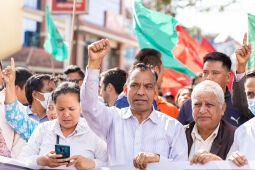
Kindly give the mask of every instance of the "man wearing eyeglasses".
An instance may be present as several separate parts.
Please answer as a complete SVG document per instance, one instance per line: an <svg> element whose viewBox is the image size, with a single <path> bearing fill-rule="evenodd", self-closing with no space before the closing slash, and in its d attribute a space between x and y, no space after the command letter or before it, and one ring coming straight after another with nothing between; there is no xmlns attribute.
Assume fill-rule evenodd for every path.
<svg viewBox="0 0 255 170"><path fill-rule="evenodd" d="M78 85L81 86L84 78L85 76L84 72L81 69L81 68L75 65L69 65L65 71L64 72L64 73L70 81L80 84Z"/></svg>

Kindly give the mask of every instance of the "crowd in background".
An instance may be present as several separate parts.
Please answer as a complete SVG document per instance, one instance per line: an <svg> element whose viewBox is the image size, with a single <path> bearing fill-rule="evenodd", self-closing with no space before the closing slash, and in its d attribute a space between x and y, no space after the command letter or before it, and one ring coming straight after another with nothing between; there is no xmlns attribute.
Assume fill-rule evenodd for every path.
<svg viewBox="0 0 255 170"><path fill-rule="evenodd" d="M170 93L160 94L160 88L163 76L163 67L160 51L148 48L141 49L136 55L131 67L128 72L119 68L113 68L100 73L100 64L109 51L110 45L109 40L103 39L88 46L88 65L85 72L77 66L71 65L61 74L56 76L44 74L35 74L25 68L15 66L15 61L11 59L11 65L3 69L1 64L0 81L1 86L0 99L0 155L20 160L27 163L48 167L73 166L78 169L87 169L104 166L128 164L133 163L136 168L146 169L148 163L170 161L187 161L204 164L209 161L230 159L237 165L242 166L255 158L253 154L255 133L254 125L255 103L255 72L246 73L246 67L251 51L251 46L247 42L247 37L245 33L243 46L236 50L237 63L231 93L226 85L231 80L231 59L226 55L219 52L211 52L204 57L202 73L198 73L189 87L180 88L175 97ZM62 154L57 154L55 150L55 144L70 145L70 157L64 158Z"/></svg>

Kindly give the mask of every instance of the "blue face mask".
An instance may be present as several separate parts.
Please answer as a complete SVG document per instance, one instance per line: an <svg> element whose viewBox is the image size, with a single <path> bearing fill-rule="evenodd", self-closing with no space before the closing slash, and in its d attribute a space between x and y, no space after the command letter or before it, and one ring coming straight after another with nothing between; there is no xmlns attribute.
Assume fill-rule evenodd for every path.
<svg viewBox="0 0 255 170"><path fill-rule="evenodd" d="M253 99L247 99L248 101L248 107L255 116L255 98L251 98Z"/></svg>
<svg viewBox="0 0 255 170"><path fill-rule="evenodd" d="M51 97L52 92L46 93L44 93L38 92L44 96L44 101L42 101L38 99L38 100L45 109L47 109L47 106L50 95Z"/></svg>

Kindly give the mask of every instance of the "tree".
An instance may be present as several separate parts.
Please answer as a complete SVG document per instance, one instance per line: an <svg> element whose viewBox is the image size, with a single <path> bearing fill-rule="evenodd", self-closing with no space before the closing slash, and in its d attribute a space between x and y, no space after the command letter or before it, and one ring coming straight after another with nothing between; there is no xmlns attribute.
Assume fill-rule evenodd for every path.
<svg viewBox="0 0 255 170"><path fill-rule="evenodd" d="M153 9L169 15L175 16L177 14L177 10L180 9L182 9L188 7L192 7L196 8L199 12L207 12L211 10L216 9L220 12L223 12L225 8L232 4L236 2L238 0L225 0L215 1L215 5L211 5L211 3L206 3L210 1L211 0L143 0L144 4L147 8Z"/></svg>

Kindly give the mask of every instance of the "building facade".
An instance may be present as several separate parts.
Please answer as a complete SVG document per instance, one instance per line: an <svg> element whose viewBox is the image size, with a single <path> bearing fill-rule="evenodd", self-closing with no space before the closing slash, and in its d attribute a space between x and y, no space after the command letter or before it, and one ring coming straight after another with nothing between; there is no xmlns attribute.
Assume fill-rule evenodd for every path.
<svg viewBox="0 0 255 170"><path fill-rule="evenodd" d="M103 61L102 66L103 71L110 68L117 67L124 69L129 68L129 67L138 48L138 46L132 26L132 18L131 9L127 7L125 0L90 0L88 4L89 5L87 14L80 14L75 16L75 23L73 47L70 63L78 66L84 69L86 68L88 58L87 49L88 45L103 38L107 38L110 40L111 48L109 54ZM23 49L10 56L15 58L19 57L21 52L25 56L27 53L27 58L23 57L25 61L23 63L19 60L21 66L25 66L29 67L36 72L52 72L46 67L51 67L52 63L48 54L43 49L43 44L47 35L47 28L45 14L45 5L51 6L51 0L24 0L24 10L22 28L22 43ZM70 26L70 14L56 14L50 13L51 16L58 30L66 41L71 38L66 36L68 31L68 23ZM63 62L58 62L54 60L55 71L60 73L63 69L65 65ZM41 64L41 58L46 57L44 61L48 60L48 64L42 64L42 68L39 66L34 67L29 65L33 63ZM29 60L37 60L39 61L33 61L29 62ZM68 46L70 47L69 41L67 41ZM42 57L38 60L38 55Z"/></svg>

